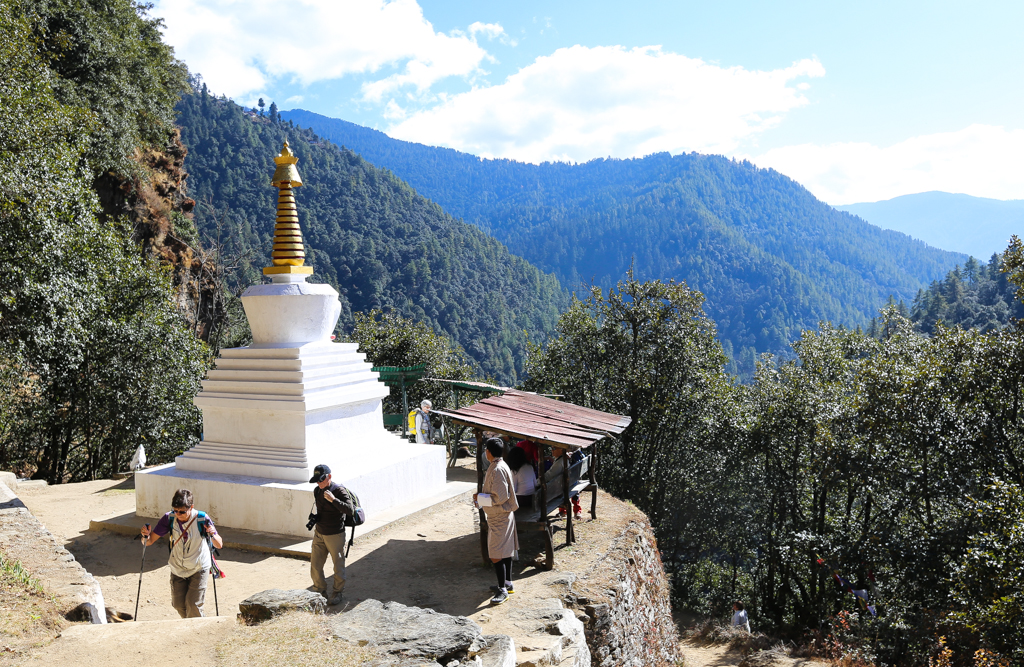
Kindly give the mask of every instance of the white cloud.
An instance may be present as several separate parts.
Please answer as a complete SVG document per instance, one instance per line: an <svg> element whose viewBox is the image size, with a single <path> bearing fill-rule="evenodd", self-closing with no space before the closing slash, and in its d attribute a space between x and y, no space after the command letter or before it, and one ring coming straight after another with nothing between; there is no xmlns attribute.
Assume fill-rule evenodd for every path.
<svg viewBox="0 0 1024 667"><path fill-rule="evenodd" d="M298 104L304 101L304 95L295 95L288 97L285 101L286 104Z"/></svg>
<svg viewBox="0 0 1024 667"><path fill-rule="evenodd" d="M468 29L470 35L484 34L489 39L494 39L499 37L504 34L504 30L501 25L496 23L486 24L478 21L471 24Z"/></svg>
<svg viewBox="0 0 1024 667"><path fill-rule="evenodd" d="M1019 157L1024 151L1024 130L976 124L958 131L917 136L887 147L881 147L866 143L837 143L823 146L808 144L777 148L750 159L760 167L771 167L797 180L823 201L836 205L882 200L905 194L936 190L1000 199L1024 199L1024 173L1018 168Z"/></svg>
<svg viewBox="0 0 1024 667"><path fill-rule="evenodd" d="M306 85L354 74L371 74L388 67L399 70L363 90L368 99L375 100L394 89L409 85L421 92L445 77L474 75L489 54L476 43L476 31L468 35L456 31L449 35L434 31L415 0L296 0L286 3L268 0L158 0L153 13L166 21L165 38L193 72L201 73L213 91L240 98L266 87L275 78L289 78ZM504 32L498 24L477 24L479 33L496 37Z"/></svg>
<svg viewBox="0 0 1024 667"><path fill-rule="evenodd" d="M582 161L601 156L632 157L659 151L691 151L722 153L734 151L744 139L778 123L786 112L809 102L790 82L800 78L824 76L824 68L817 60L804 60L782 70L752 71L737 67L725 68L649 46L636 48L573 46L539 58L498 85L475 88L428 109L417 111L390 127L389 134L402 139L450 147L486 157L507 157L533 162L548 160Z"/></svg>

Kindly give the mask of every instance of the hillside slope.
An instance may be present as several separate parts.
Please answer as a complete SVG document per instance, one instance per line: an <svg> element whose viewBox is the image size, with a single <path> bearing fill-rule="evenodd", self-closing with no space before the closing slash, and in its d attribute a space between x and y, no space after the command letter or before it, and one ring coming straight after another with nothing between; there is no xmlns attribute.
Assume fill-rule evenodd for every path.
<svg viewBox="0 0 1024 667"><path fill-rule="evenodd" d="M240 286L260 281L259 268L268 266L277 191L270 185L273 161L288 138L305 185L295 190L308 258L316 271L314 279L332 284L339 291L343 308L339 328L351 328L353 312L388 307L444 332L458 342L483 371L504 382L514 382L522 372L527 340L544 340L569 298L553 276L545 275L476 227L457 221L388 172L374 167L352 152L322 141L310 131L246 114L235 103L202 92L184 97L178 106L182 140L189 150L186 160L190 194L198 203L194 211L197 228L210 239L220 239L226 255L241 257Z"/></svg>
<svg viewBox="0 0 1024 667"><path fill-rule="evenodd" d="M854 214L880 227L902 232L936 247L969 254L981 260L1005 250L1011 235L1024 233L1024 200L1004 201L936 191L901 196L888 200L835 207Z"/></svg>
<svg viewBox="0 0 1024 667"><path fill-rule="evenodd" d="M300 110L282 112L282 116L390 170L452 214L484 229L543 270L555 273L569 289L591 281L607 287L622 277L633 262L638 278L679 278L706 294L708 313L716 320L727 352L741 362L737 370L750 372L755 351L785 352L802 329L815 327L821 318L852 325L865 324L889 296L910 301L920 289L941 276L965 256L935 249L899 233L882 230L816 200L805 188L779 173L715 156L658 154L634 160L596 160L583 164L527 164L506 160L485 160L455 151L394 140L377 131Z"/></svg>

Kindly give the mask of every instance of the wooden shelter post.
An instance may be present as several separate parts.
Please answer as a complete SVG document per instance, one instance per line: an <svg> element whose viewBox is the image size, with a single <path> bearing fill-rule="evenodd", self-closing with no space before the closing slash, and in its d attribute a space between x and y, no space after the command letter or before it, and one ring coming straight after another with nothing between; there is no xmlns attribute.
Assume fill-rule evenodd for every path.
<svg viewBox="0 0 1024 667"><path fill-rule="evenodd" d="M575 542L573 522L573 511L570 494L570 481L569 470L571 458L569 454L568 450L562 450L563 454L561 458L563 459L562 473L563 485L563 497L567 520L566 525L566 545L570 545Z"/></svg>
<svg viewBox="0 0 1024 667"><path fill-rule="evenodd" d="M596 520L597 492L596 470L598 458L598 451L599 441L594 443L589 454L590 458L589 473L590 489L592 494L591 505L591 514L592 520Z"/></svg>
<svg viewBox="0 0 1024 667"><path fill-rule="evenodd" d="M553 540L547 514L548 500L546 481L546 472L544 469L544 460L548 456L550 449L547 445L542 444L539 446L540 452L538 463L540 471L539 479L540 483L540 496L539 521L544 534L546 558L546 569L551 570L554 564L554 557Z"/></svg>
<svg viewBox="0 0 1024 667"><path fill-rule="evenodd" d="M474 436L477 442L476 452L477 474L478 480L477 489L477 493L481 493L484 479L483 431L480 429L474 429ZM479 507L480 539L481 553L483 561L485 567L491 564L488 549L488 526L485 511Z"/></svg>

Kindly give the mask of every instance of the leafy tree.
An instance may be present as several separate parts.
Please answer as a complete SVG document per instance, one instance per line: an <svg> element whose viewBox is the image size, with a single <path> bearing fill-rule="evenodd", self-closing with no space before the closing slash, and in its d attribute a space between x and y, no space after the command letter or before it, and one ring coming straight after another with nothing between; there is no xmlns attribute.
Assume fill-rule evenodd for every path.
<svg viewBox="0 0 1024 667"><path fill-rule="evenodd" d="M417 322L392 313L373 310L367 313L355 313L355 323L349 339L359 344L359 349L374 366L390 366L407 367L425 364L425 377L452 380L467 380L473 377L473 369L463 350L446 336L438 334L423 322ZM417 407L423 399L430 399L436 408L454 408L455 396L449 384L421 381L408 384L406 389L410 409ZM401 389L392 388L391 395L384 400L384 413L403 414Z"/></svg>
<svg viewBox="0 0 1024 667"><path fill-rule="evenodd" d="M966 624L969 629L979 634L988 647L1019 664L1024 660L1024 628L1019 620L1024 617L1024 503L1024 492L1019 485L996 480L986 489L985 498L976 501L973 511L978 521L978 531L970 539L968 548L953 573L952 595L962 609L952 614L952 620Z"/></svg>
<svg viewBox="0 0 1024 667"><path fill-rule="evenodd" d="M206 363L205 347L184 327L171 299L167 274L144 258L119 224L101 224L89 161L96 115L57 99L62 80L48 66L50 56L31 30L37 25L5 0L0 5L0 65L7 73L0 81L0 259L6 269L0 276L0 356L5 362L4 384L10 393L0 405L0 465L55 482L102 477L125 467L136 445L146 443L157 461L180 451L195 439L199 413L190 402Z"/></svg>
<svg viewBox="0 0 1024 667"><path fill-rule="evenodd" d="M558 323L557 336L545 348L533 347L528 368L530 388L561 394L570 402L631 417L632 423L617 440L601 447L600 483L613 494L631 500L647 513L659 532L659 546L673 570L679 574L713 545L723 561L745 554L749 542L733 528L745 513L744 503L734 499L742 489L727 483L738 450L721 444L734 439L737 427L736 392L723 370L725 359L712 322L702 312L703 295L680 283L656 281L641 282L630 273L616 288L605 292L595 286L586 301L575 299ZM677 589L688 589L692 581L684 576L676 579Z"/></svg>
<svg viewBox="0 0 1024 667"><path fill-rule="evenodd" d="M40 56L55 76L50 83L55 99L68 106L89 110L94 119L86 133L85 155L96 178L111 171L125 177L139 172L139 165L132 159L137 149L149 147L162 148L174 123L174 105L187 87L187 71L184 65L173 57L173 49L161 40L162 21L148 16L149 6L130 0L24 0L7 4L10 12L25 17L33 33L33 41Z"/></svg>

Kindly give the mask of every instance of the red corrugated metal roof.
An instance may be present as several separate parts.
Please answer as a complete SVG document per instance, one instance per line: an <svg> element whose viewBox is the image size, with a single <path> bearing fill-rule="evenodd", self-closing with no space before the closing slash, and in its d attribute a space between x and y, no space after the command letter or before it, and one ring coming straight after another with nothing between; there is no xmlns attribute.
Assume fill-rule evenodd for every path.
<svg viewBox="0 0 1024 667"><path fill-rule="evenodd" d="M515 390L508 390L503 395L490 397L470 406L450 411L433 410L439 414L449 416L455 422L478 428L570 449L587 447L609 434L619 434L632 422L629 417L599 411L534 394Z"/></svg>

